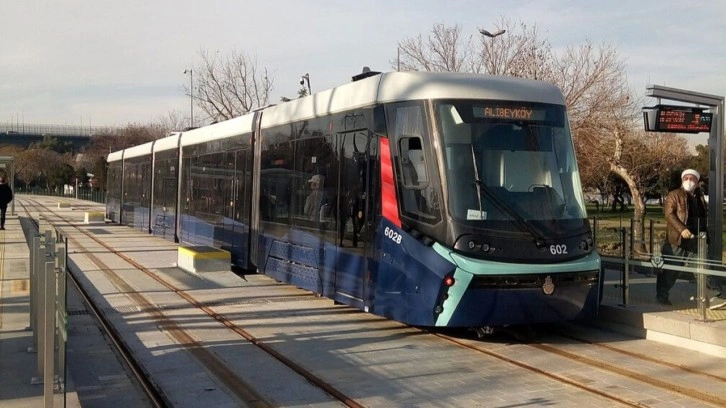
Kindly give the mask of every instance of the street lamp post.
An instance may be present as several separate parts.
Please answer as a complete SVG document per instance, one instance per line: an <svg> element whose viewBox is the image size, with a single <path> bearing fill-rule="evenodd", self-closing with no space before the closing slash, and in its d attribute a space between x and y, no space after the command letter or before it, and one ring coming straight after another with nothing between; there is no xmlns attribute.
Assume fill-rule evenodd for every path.
<svg viewBox="0 0 726 408"><path fill-rule="evenodd" d="M485 29L479 28L479 32L484 36L493 39L505 33L507 30L501 29L493 33ZM501 74L495 64L491 63L486 68L488 73L495 75ZM485 44L484 49L485 55L489 58L492 54L491 47ZM485 66L490 61L486 60Z"/></svg>
<svg viewBox="0 0 726 408"><path fill-rule="evenodd" d="M193 126L193 70L191 69L185 69L184 74L189 74L190 78L190 90L189 88L190 94L190 126L188 127L192 128Z"/></svg>
<svg viewBox="0 0 726 408"><path fill-rule="evenodd" d="M311 95L311 89L309 77L309 73L307 73L303 75L300 80L300 85L304 86L307 81L308 95Z"/></svg>

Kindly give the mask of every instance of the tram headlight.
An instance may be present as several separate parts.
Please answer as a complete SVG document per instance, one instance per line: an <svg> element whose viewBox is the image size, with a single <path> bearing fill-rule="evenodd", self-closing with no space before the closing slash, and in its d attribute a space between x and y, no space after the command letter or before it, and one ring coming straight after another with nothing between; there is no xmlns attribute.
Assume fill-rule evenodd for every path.
<svg viewBox="0 0 726 408"><path fill-rule="evenodd" d="M454 285L455 283L455 279L451 276L446 276L448 277L444 278L444 282L445 286L450 287Z"/></svg>

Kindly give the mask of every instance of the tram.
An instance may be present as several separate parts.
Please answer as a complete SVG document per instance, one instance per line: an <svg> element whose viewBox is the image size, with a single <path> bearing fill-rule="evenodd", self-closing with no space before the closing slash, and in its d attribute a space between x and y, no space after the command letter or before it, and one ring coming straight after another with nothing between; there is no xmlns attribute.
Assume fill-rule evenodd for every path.
<svg viewBox="0 0 726 408"><path fill-rule="evenodd" d="M187 245L209 245L230 251L234 266L257 272L375 314L416 326L484 328L591 318L597 314L601 285L601 261L595 249L585 207L564 98L556 86L535 80L474 74L409 72L365 73L342 86L108 155L108 219Z"/></svg>

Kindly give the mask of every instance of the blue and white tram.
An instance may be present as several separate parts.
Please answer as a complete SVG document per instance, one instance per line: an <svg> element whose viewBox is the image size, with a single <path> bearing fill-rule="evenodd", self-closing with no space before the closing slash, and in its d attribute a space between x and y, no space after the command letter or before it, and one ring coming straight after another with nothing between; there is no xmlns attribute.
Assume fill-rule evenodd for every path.
<svg viewBox="0 0 726 408"><path fill-rule="evenodd" d="M179 171L167 172L168 190L176 175L177 206L163 205L180 243L211 245L229 250L237 267L248 268L370 312L413 325L441 327L480 327L562 321L596 316L600 286L600 259L593 247L563 95L555 86L538 81L472 74L394 72L361 76L359 80L323 92L178 135ZM109 218L128 205L113 181L140 162L132 148L109 155ZM159 140L154 144L173 150L174 142ZM154 152L154 168L160 163Z"/></svg>

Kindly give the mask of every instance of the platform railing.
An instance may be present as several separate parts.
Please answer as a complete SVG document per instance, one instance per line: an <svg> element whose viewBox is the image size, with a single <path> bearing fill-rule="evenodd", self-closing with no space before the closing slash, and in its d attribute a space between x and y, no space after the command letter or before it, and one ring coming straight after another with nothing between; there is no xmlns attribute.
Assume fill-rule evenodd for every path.
<svg viewBox="0 0 726 408"><path fill-rule="evenodd" d="M44 407L53 407L55 399L62 400L65 393L66 375L67 308L66 285L67 259L67 238L46 220L41 213L39 217L39 232L31 237L29 256L30 274L30 328L33 332L33 343L27 351L37 354L36 376L31 378L31 384L43 384ZM56 406L63 406L61 401Z"/></svg>
<svg viewBox="0 0 726 408"><path fill-rule="evenodd" d="M651 276L655 276L663 271L673 271L694 274L696 282L696 292L690 299L694 301L700 321L709 321L708 312L710 305L710 300L708 284L709 276L726 278L726 265L721 261L710 260L706 258L707 250L707 237L705 232L698 234L698 254L696 258L687 258L661 254L664 240L656 237L652 220L649 228L640 240L635 240L632 232L636 227L633 221L629 223L630 228L620 227L615 235L610 230L607 245L602 242L603 232L598 219L593 219L593 236L596 246L599 250L604 268L620 270L619 282L614 286L618 289L620 306L627 307L631 304L630 281L631 272L636 271ZM656 290L654 286L652 293L655 299ZM634 250L635 246L642 250ZM647 251L642 251L643 246Z"/></svg>
<svg viewBox="0 0 726 408"><path fill-rule="evenodd" d="M57 197L74 198L104 204L106 195L105 191L96 189L91 187L80 187L76 189L53 188L33 187L28 188L16 188L15 193L18 194L28 194Z"/></svg>

